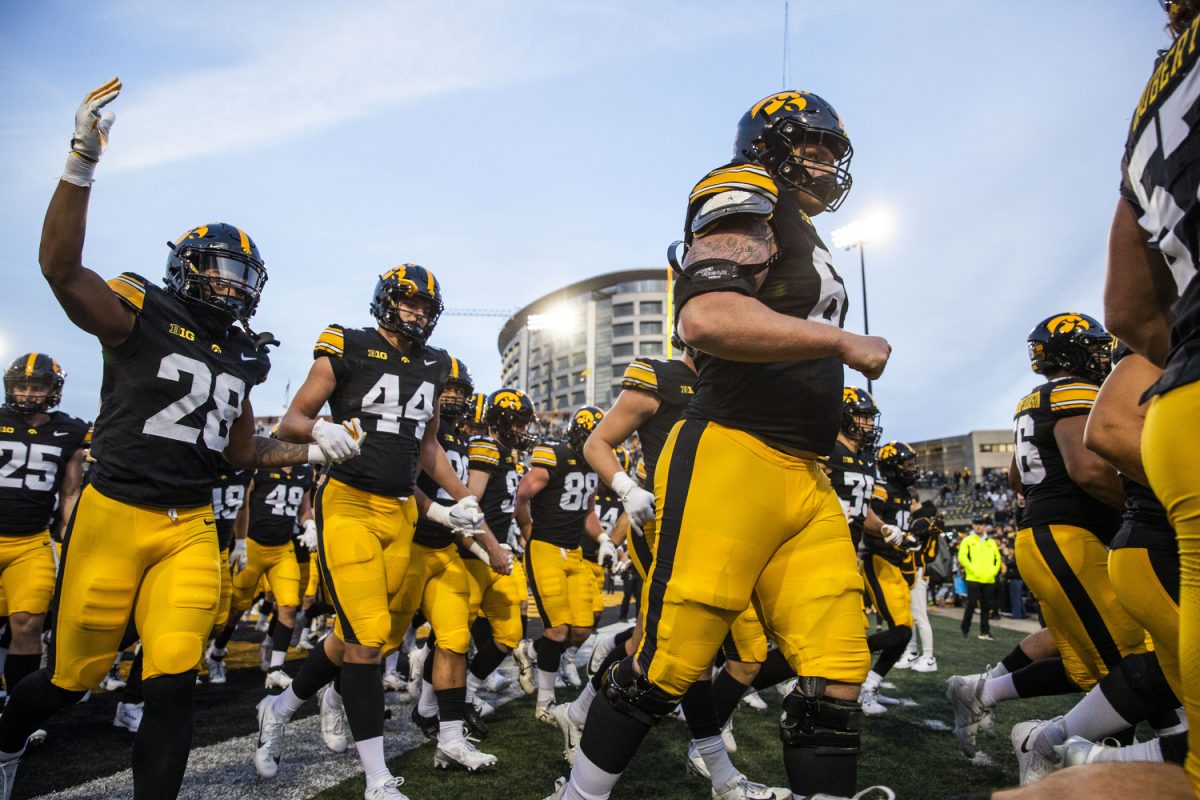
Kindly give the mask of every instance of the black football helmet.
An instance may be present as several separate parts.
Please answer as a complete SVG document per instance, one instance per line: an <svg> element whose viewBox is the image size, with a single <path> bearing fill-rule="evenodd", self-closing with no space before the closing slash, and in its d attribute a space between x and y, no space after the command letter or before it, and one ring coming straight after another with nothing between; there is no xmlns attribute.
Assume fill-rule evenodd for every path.
<svg viewBox="0 0 1200 800"><path fill-rule="evenodd" d="M849 167L853 150L839 115L824 99L808 92L787 90L766 97L754 104L742 117L738 124L734 150L735 160L761 164L778 183L805 192L824 204L826 211L835 211L844 200L852 185Z"/></svg>
<svg viewBox="0 0 1200 800"><path fill-rule="evenodd" d="M578 453L582 453L585 442L604 416L604 411L594 406L581 406L574 413L567 429L566 439L570 447Z"/></svg>
<svg viewBox="0 0 1200 800"><path fill-rule="evenodd" d="M614 454L619 464L622 471L628 474L632 465L632 460L629 451L623 446L619 446L614 449Z"/></svg>
<svg viewBox="0 0 1200 800"><path fill-rule="evenodd" d="M526 450L533 446L536 436L532 430L536 417L534 406L529 397L519 390L510 388L503 388L494 392L487 398L484 422L493 432L500 444L511 449Z"/></svg>
<svg viewBox="0 0 1200 800"><path fill-rule="evenodd" d="M17 414L26 415L49 411L60 403L62 391L65 381L65 375L55 360L47 354L34 352L21 355L8 366L4 374L5 408ZM44 393L44 397L36 400L17 398L18 388Z"/></svg>
<svg viewBox="0 0 1200 800"><path fill-rule="evenodd" d="M425 344L432 333L444 307L440 285L432 273L424 267L414 264L402 264L380 276L375 288L370 308L372 314L381 327L397 333L417 344ZM423 315L418 315L418 320L404 321L400 318L398 304L402 299L423 298L429 303L429 310Z"/></svg>
<svg viewBox="0 0 1200 800"><path fill-rule="evenodd" d="M467 366L459 360L451 357L451 372L446 384L445 389L456 387L463 391L464 396L462 400L455 399L451 400L445 393L439 398L439 410L442 417L451 420L457 420L467 411L470 400L474 392L474 385Z"/></svg>
<svg viewBox="0 0 1200 800"><path fill-rule="evenodd" d="M898 441L892 441L879 448L876 458L876 462L880 475L885 481L904 487L912 486L918 475L918 455L908 444Z"/></svg>
<svg viewBox="0 0 1200 800"><path fill-rule="evenodd" d="M877 444L883 431L880 421L880 412L869 392L857 387L843 387L843 409L841 423L841 432L849 438L859 443L861 447L874 448ZM863 426L862 417L868 417L872 420L870 426Z"/></svg>
<svg viewBox="0 0 1200 800"><path fill-rule="evenodd" d="M217 312L226 325L238 320L245 325L255 312L268 276L265 265L255 244L245 232L235 226L219 222L191 229L173 243L167 243L172 250L168 257L164 282L168 290L183 301L204 306Z"/></svg>
<svg viewBox="0 0 1200 800"><path fill-rule="evenodd" d="M1068 312L1051 316L1037 324L1026 338L1032 371L1043 375L1048 371L1062 370L1073 376L1101 384L1111 369L1112 337L1098 320L1082 313Z"/></svg>

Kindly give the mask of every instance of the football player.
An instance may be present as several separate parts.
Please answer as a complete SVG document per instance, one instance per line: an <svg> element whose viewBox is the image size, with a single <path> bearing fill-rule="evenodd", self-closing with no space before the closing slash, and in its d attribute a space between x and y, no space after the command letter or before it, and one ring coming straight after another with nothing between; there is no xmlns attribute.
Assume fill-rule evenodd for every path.
<svg viewBox="0 0 1200 800"><path fill-rule="evenodd" d="M1001 701L1040 695L1087 691L1127 655L1145 652L1145 631L1117 601L1108 572L1108 547L1118 529L1125 497L1115 469L1083 444L1083 431L1101 383L1110 369L1111 337L1097 320L1082 314L1064 312L1038 322L1027 339L1032 369L1048 380L1019 401L1014 416L1015 453L1010 469L1010 482L1027 500L1015 544L1019 573L1040 601L1058 659L1040 660L1013 673L951 677L946 694L955 707L955 730L962 752L972 757L976 732L987 711Z"/></svg>
<svg viewBox="0 0 1200 800"><path fill-rule="evenodd" d="M216 619L218 626L213 632L218 636L224 631L224 622L229 618L233 590L233 567L245 569L247 554L245 537L237 538L235 534L235 522L244 503L253 474L252 470L238 469L226 464L219 474L218 483L213 489L214 518L218 536L218 544L221 556L221 596ZM209 683L223 684L227 681L224 648L217 649L211 642L206 652L206 663Z"/></svg>
<svg viewBox="0 0 1200 800"><path fill-rule="evenodd" d="M429 622L432 631L424 668L430 678L423 679L420 699L411 712L415 723L438 741L433 763L438 769L458 765L470 771L493 767L498 759L493 755L481 752L465 737L467 654L470 644L470 590L467 569L452 528L425 517L416 524L412 554L402 590L391 606L393 618L411 620L418 609ZM465 484L468 476L468 446L458 429L458 421L467 410L467 401L475 389L466 365L452 357L450 375L439 398L438 440L459 480ZM490 532L480 531L475 538L485 548L492 570L507 574L511 555L500 547ZM447 509L456 501L423 471L417 478L417 489Z"/></svg>
<svg viewBox="0 0 1200 800"><path fill-rule="evenodd" d="M117 97L122 85L116 78L89 94L76 113L71 151L45 217L39 257L42 273L68 317L102 344L104 371L93 449L96 462L89 485L82 492L66 535L48 666L15 686L0 721L0 768L7 797L28 736L54 711L75 702L100 683L113 660L132 613L142 638L144 715L133 745L134 793L140 797L176 797L190 748L196 670L219 605L221 578L211 494L224 461L239 467L276 467L324 458L348 459L360 450L359 437L340 425L315 448L253 436L254 415L247 395L268 366L246 329L268 276L257 246L243 230L220 222L192 229L170 245L164 289L128 272L107 282L81 264L91 182L115 116L100 110Z"/></svg>
<svg viewBox="0 0 1200 800"><path fill-rule="evenodd" d="M43 624L55 586L56 564L51 545L50 520L58 506L64 528L79 496L83 474L83 443L89 427L86 422L54 409L60 403L66 376L57 362L46 353L27 353L14 360L4 373L4 405L0 410L0 484L0 585L7 600L7 627L12 639L2 670L9 692L27 675L36 671L41 665ZM59 529L55 538L63 540Z"/></svg>
<svg viewBox="0 0 1200 800"><path fill-rule="evenodd" d="M555 682L565 648L579 645L590 635L594 622L593 609L594 579L582 556L581 539L586 535L599 541L600 559L616 558L615 546L602 530L593 509L598 476L583 458L583 444L605 414L594 406L582 406L573 413L564 442L544 441L532 449L530 471L521 479L517 491L515 513L525 547L526 572L545 631L534 643L537 665L537 689L535 719L554 726Z"/></svg>
<svg viewBox="0 0 1200 800"><path fill-rule="evenodd" d="M398 648L409 620L393 616L389 607L399 594L409 568L418 509L417 472L422 470L457 502L449 508L422 498L420 511L445 526L472 528L483 516L438 442L437 404L454 366L449 354L427 344L443 308L441 288L432 272L417 264L403 264L379 276L369 307L376 326L356 329L331 324L319 336L314 347L314 364L278 427L281 440L320 441L343 422L359 416L369 436L360 458L331 468L317 498L318 555L322 581L337 612L334 632L312 651L292 684L277 696L263 698L258 707L260 735L254 763L261 777L277 775L285 726L302 704L341 672L340 693L331 688L321 695L322 713L345 713L365 774L367 800L397 800L403 796L385 761L382 736L384 715L381 662L383 651ZM334 422L318 418L328 401Z"/></svg>
<svg viewBox="0 0 1200 800"><path fill-rule="evenodd" d="M809 216L838 208L850 186L850 143L837 112L816 94L786 91L762 99L743 115L736 138L734 161L709 173L692 191L687 214L687 251L674 294L681 339L698 350L695 395L664 446L655 474L657 545L646 597L645 631L636 656L610 667L606 690L592 705L570 781L560 794L569 798L606 798L653 723L671 710L690 685L709 668L734 619L749 605L752 594L791 666L803 676L787 699L781 729L787 770L794 793L854 794L861 711L856 700L869 660L862 623L860 578L844 512L817 460L832 450L840 419L844 364L875 378L882 373L891 349L884 339L845 332L846 291ZM729 503L728 475L740 477L737 499ZM818 566L820 578L789 566L799 562Z"/></svg>

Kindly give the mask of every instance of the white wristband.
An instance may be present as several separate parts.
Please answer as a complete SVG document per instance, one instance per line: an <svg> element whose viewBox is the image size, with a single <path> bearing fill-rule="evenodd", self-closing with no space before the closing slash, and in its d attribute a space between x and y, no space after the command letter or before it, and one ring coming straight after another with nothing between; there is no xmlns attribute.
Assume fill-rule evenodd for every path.
<svg viewBox="0 0 1200 800"><path fill-rule="evenodd" d="M315 464L325 464L326 460L324 455L319 446L315 444L310 444L308 447L308 463Z"/></svg>
<svg viewBox="0 0 1200 800"><path fill-rule="evenodd" d="M614 475L610 485L613 490L617 495L619 499L623 500L630 490L636 487L636 483L628 474L623 471L619 470Z"/></svg>
<svg viewBox="0 0 1200 800"><path fill-rule="evenodd" d="M468 549L472 554L485 563L489 564L491 563L490 558L485 548L476 540L472 538L472 541Z"/></svg>
<svg viewBox="0 0 1200 800"><path fill-rule="evenodd" d="M426 512L426 518L433 522L448 528L453 528L453 523L450 516L449 507L440 504L435 501L431 501L430 507Z"/></svg>
<svg viewBox="0 0 1200 800"><path fill-rule="evenodd" d="M91 161L79 156L73 152L69 152L62 177L64 181L83 188L89 188L94 181L94 173L97 162Z"/></svg>

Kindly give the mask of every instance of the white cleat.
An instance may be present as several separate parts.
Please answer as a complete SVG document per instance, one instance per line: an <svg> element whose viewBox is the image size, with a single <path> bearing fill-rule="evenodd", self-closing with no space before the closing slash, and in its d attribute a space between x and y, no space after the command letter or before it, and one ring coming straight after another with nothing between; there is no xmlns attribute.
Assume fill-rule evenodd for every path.
<svg viewBox="0 0 1200 800"><path fill-rule="evenodd" d="M869 787L859 792L848 798L820 793L808 796L807 800L895 800L895 794L890 788L878 785Z"/></svg>
<svg viewBox="0 0 1200 800"><path fill-rule="evenodd" d="M127 683L120 678L118 668L115 664L106 675L102 681L99 688L105 692L115 692L126 688Z"/></svg>
<svg viewBox="0 0 1200 800"><path fill-rule="evenodd" d="M583 730L572 722L569 715L569 704L552 706L551 713L558 728L563 735L564 745L563 754L564 760L573 767L576 749L581 739Z"/></svg>
<svg viewBox="0 0 1200 800"><path fill-rule="evenodd" d="M560 664L559 676L566 684L572 688L579 689L582 685L581 677L579 674L577 666L573 660L565 656Z"/></svg>
<svg viewBox="0 0 1200 800"><path fill-rule="evenodd" d="M766 710L768 706L756 690L752 690L741 697L741 702L753 709L757 711Z"/></svg>
<svg viewBox="0 0 1200 800"><path fill-rule="evenodd" d="M587 671L589 675L594 675L598 670L615 646L615 635L603 635L598 636L587 665Z"/></svg>
<svg viewBox="0 0 1200 800"><path fill-rule="evenodd" d="M918 659L917 654L906 651L902 657L897 660L893 667L895 669L899 669L903 670L912 668Z"/></svg>
<svg viewBox="0 0 1200 800"><path fill-rule="evenodd" d="M260 611L254 627L257 632L266 633L270 624L270 619L269 615L261 613Z"/></svg>
<svg viewBox="0 0 1200 800"><path fill-rule="evenodd" d="M1035 782L1058 770L1061 766L1058 762L1045 756L1037 750L1036 743L1045 729L1063 718L1059 717L1051 720L1030 720L1016 724L1012 729L1010 737L1014 753L1017 757L1020 784L1024 786Z"/></svg>
<svg viewBox="0 0 1200 800"><path fill-rule="evenodd" d="M310 651L314 649L315 645L314 636L310 628L304 628L300 635L300 639L297 643L297 648L306 651Z"/></svg>
<svg viewBox="0 0 1200 800"><path fill-rule="evenodd" d="M0 789L2 789L1 800L10 800L13 787L21 756L25 751L24 746L19 752L12 754L0 754Z"/></svg>
<svg viewBox="0 0 1200 800"><path fill-rule="evenodd" d="M208 655L206 658L206 664L208 672L208 683L218 685L227 683L226 669L226 665L223 658L217 660Z"/></svg>
<svg viewBox="0 0 1200 800"><path fill-rule="evenodd" d="M499 694L505 691L511 684L511 680L498 670L494 670L487 678L482 685L485 690L495 694Z"/></svg>
<svg viewBox="0 0 1200 800"><path fill-rule="evenodd" d="M988 709L981 703L980 696L986 677L986 672L977 675L953 676L947 680L946 698L951 702L954 713L954 732L961 751L969 758L973 758L976 752L976 735Z"/></svg>
<svg viewBox="0 0 1200 800"><path fill-rule="evenodd" d="M278 689L282 691L292 684L293 678L286 673L282 668L275 668L267 672L264 683L267 690Z"/></svg>
<svg viewBox="0 0 1200 800"><path fill-rule="evenodd" d="M911 668L913 672L926 673L936 672L938 670L937 659L933 656L922 656L914 662Z"/></svg>
<svg viewBox="0 0 1200 800"><path fill-rule="evenodd" d="M794 689L798 682L798 678L792 678L784 682L776 684L776 689L781 697L787 697Z"/></svg>
<svg viewBox="0 0 1200 800"><path fill-rule="evenodd" d="M869 716L879 716L887 713L887 708L880 702L877 689L869 689L864 685L860 690L859 702L861 706L863 713Z"/></svg>
<svg viewBox="0 0 1200 800"><path fill-rule="evenodd" d="M562 800L566 795L566 791L568 783L568 779L560 776L555 783L555 789L553 794L543 799L546 800Z"/></svg>
<svg viewBox="0 0 1200 800"><path fill-rule="evenodd" d="M396 692L406 688L406 685L397 671L389 671L383 675L382 681L385 691Z"/></svg>
<svg viewBox="0 0 1200 800"><path fill-rule="evenodd" d="M480 717L487 717L493 715L495 712L495 707L486 701L476 696L474 703L475 713Z"/></svg>
<svg viewBox="0 0 1200 800"><path fill-rule="evenodd" d="M1112 760L1106 756L1119 748L1100 743L1093 742L1080 736L1071 736L1063 744L1053 747L1063 768L1085 765L1101 761Z"/></svg>
<svg viewBox="0 0 1200 800"><path fill-rule="evenodd" d="M257 713L259 724L258 742L255 754L255 767L259 777L272 778L277 774L282 755L284 732L286 723L278 719L273 710L274 696L269 695L261 700L257 706Z"/></svg>
<svg viewBox="0 0 1200 800"><path fill-rule="evenodd" d="M545 705L539 705L535 707L535 721L557 728L558 724L554 715L555 703L552 702Z"/></svg>
<svg viewBox="0 0 1200 800"><path fill-rule="evenodd" d="M365 800L409 800L408 796L402 793L398 788L403 784L404 779L400 777L392 777L384 783L372 789L367 789L364 794Z"/></svg>
<svg viewBox="0 0 1200 800"><path fill-rule="evenodd" d="M113 722L114 727L123 728L132 733L137 733L141 723L143 715L143 703L127 703L119 702L117 706Z"/></svg>
<svg viewBox="0 0 1200 800"><path fill-rule="evenodd" d="M320 731L323 742L330 751L338 754L343 753L347 750L350 744L351 738L343 706L331 701L332 696L330 687L326 687L321 690L318 700L320 719Z"/></svg>
<svg viewBox="0 0 1200 800"><path fill-rule="evenodd" d="M453 766L461 766L469 772L473 772L494 767L497 762L497 756L490 754L484 753L477 749L471 740L465 737L461 737L446 743L439 743L434 753L434 767L441 769L449 769Z"/></svg>
<svg viewBox="0 0 1200 800"><path fill-rule="evenodd" d="M736 740L733 733L733 728L732 717L729 718L723 727L721 733L727 752L732 755L736 753L738 748Z"/></svg>
<svg viewBox="0 0 1200 800"><path fill-rule="evenodd" d="M519 670L518 681L523 692L527 695L533 695L536 691L536 655L533 650L532 641L527 639L520 641L517 647L511 652Z"/></svg>
<svg viewBox="0 0 1200 800"><path fill-rule="evenodd" d="M409 666L409 679L407 687L407 692L410 698L415 701L419 699L421 689L424 664L429 652L427 646L412 649L408 654Z"/></svg>
<svg viewBox="0 0 1200 800"><path fill-rule="evenodd" d="M783 788L775 788L751 781L742 774L737 781L720 791L714 786L711 791L713 800L791 800L794 796L790 790Z"/></svg>

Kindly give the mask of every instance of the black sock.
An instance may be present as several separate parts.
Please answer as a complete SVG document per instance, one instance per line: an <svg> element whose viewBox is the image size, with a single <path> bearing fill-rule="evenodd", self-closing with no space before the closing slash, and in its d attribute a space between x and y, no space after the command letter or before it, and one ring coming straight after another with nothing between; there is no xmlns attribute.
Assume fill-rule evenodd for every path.
<svg viewBox="0 0 1200 800"><path fill-rule="evenodd" d="M40 668L41 654L14 654L10 653L5 660L4 673L5 686L14 687L20 683L26 676L35 672Z"/></svg>
<svg viewBox="0 0 1200 800"><path fill-rule="evenodd" d="M796 676L794 671L780 650L776 649L769 652L752 684L755 690L766 689L788 680Z"/></svg>
<svg viewBox="0 0 1200 800"><path fill-rule="evenodd" d="M546 672L557 672L560 666L561 658L566 648L565 643L553 641L544 635L534 642L534 648L537 655L537 669Z"/></svg>
<svg viewBox="0 0 1200 800"><path fill-rule="evenodd" d="M1160 748L1165 762L1177 764L1182 766L1186 760L1188 752L1188 733L1184 731L1159 738Z"/></svg>
<svg viewBox="0 0 1200 800"><path fill-rule="evenodd" d="M478 648L481 643L494 640L494 630L489 620L483 616L478 616L471 627L471 638Z"/></svg>
<svg viewBox="0 0 1200 800"><path fill-rule="evenodd" d="M8 701L0 718L0 752L15 753L22 751L29 736L36 730L56 711L78 702L86 693L66 690L52 685L47 669L39 669L25 678L19 685L9 689Z"/></svg>
<svg viewBox="0 0 1200 800"><path fill-rule="evenodd" d="M634 756L651 727L644 723L616 709L609 700L604 690L597 694L590 708L579 748L591 762L604 771L615 774L621 774ZM628 660L628 666L632 671L632 661Z"/></svg>
<svg viewBox="0 0 1200 800"><path fill-rule="evenodd" d="M890 635L887 645L880 651L875 663L874 671L881 676L886 676L890 670L904 653L912 634L911 628L907 626L898 626L888 631Z"/></svg>
<svg viewBox="0 0 1200 800"><path fill-rule="evenodd" d="M143 649L139 647L131 664L129 676L123 694L121 702L126 703L144 703L143 676Z"/></svg>
<svg viewBox="0 0 1200 800"><path fill-rule="evenodd" d="M489 638L484 640L477 640L475 656L470 665L471 674L480 680L486 679L506 657L507 652L501 651L493 639Z"/></svg>
<svg viewBox="0 0 1200 800"><path fill-rule="evenodd" d="M1002 659L1001 664L1006 668L1009 673L1014 673L1033 663L1032 659L1018 646Z"/></svg>
<svg viewBox="0 0 1200 800"><path fill-rule="evenodd" d="M618 649L624 652L625 647L632 638L636 626L632 626L614 635L614 650Z"/></svg>
<svg viewBox="0 0 1200 800"><path fill-rule="evenodd" d="M714 703L712 682L707 680L698 680L689 687L680 700L692 739L700 739L721 735L721 724Z"/></svg>
<svg viewBox="0 0 1200 800"><path fill-rule="evenodd" d="M434 660L436 656L436 643L431 635L427 644L428 652L424 661L422 671L422 679L432 685L433 680Z"/></svg>
<svg viewBox="0 0 1200 800"><path fill-rule="evenodd" d="M272 648L273 652L277 652L281 651L286 653L289 647L293 633L293 628L278 622L272 635Z"/></svg>
<svg viewBox="0 0 1200 800"><path fill-rule="evenodd" d="M330 660L322 643L312 650L293 681L291 688L298 698L305 700L315 695L319 689L337 678L340 673L340 668Z"/></svg>
<svg viewBox="0 0 1200 800"><path fill-rule="evenodd" d="M466 686L446 689L435 690L439 712L439 718L440 722L455 721L462 721L465 715L466 703Z"/></svg>
<svg viewBox="0 0 1200 800"><path fill-rule="evenodd" d="M612 665L627 657L625 653L624 642L619 642L608 654L602 662L597 670L590 679L592 686L598 691L601 689L604 678ZM625 641L629 641L627 636Z"/></svg>
<svg viewBox="0 0 1200 800"><path fill-rule="evenodd" d="M342 699L354 741L359 742L382 736L384 723L384 691L380 673L377 664L360 664L347 662L343 664Z"/></svg>
<svg viewBox="0 0 1200 800"><path fill-rule="evenodd" d="M522 614L521 621L522 639L528 638L528 618Z"/></svg>
<svg viewBox="0 0 1200 800"><path fill-rule="evenodd" d="M193 698L196 676L195 670L177 675L156 676L143 681L143 692L146 698L142 720L132 747L132 766L135 796L141 798L173 798L178 796L190 752L193 728Z"/></svg>
<svg viewBox="0 0 1200 800"><path fill-rule="evenodd" d="M723 726L731 717L741 699L750 687L742 683L732 676L727 669L717 673L712 682L712 689L714 700L714 705L719 723Z"/></svg>
<svg viewBox="0 0 1200 800"><path fill-rule="evenodd" d="M8 617L3 617L3 629L0 633L0 648L9 649L11 645L12 636L12 632ZM46 620L47 624L50 620Z"/></svg>
<svg viewBox="0 0 1200 800"><path fill-rule="evenodd" d="M1036 661L1012 674L1013 685L1021 698L1057 695L1081 692L1081 688L1067 675L1061 658L1055 657Z"/></svg>
<svg viewBox="0 0 1200 800"><path fill-rule="evenodd" d="M236 630L236 622L231 620L221 631L214 640L216 649L224 650L233 636ZM223 656L218 656L215 658L223 658Z"/></svg>

